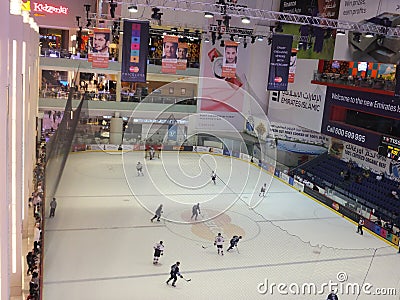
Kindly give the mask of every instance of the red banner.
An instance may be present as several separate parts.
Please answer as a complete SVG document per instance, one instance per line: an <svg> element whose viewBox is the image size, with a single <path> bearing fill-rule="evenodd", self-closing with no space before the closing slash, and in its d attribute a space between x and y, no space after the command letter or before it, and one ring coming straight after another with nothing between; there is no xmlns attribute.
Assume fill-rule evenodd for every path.
<svg viewBox="0 0 400 300"><path fill-rule="evenodd" d="M110 29L106 28L94 28L93 38L92 51L91 60L92 58L92 68L108 68L109 58L109 47L110 43L111 35Z"/></svg>
<svg viewBox="0 0 400 300"><path fill-rule="evenodd" d="M238 43L233 41L225 41L224 55L223 60L222 72L222 76L228 78L235 78L236 76L236 67L238 55Z"/></svg>
<svg viewBox="0 0 400 300"><path fill-rule="evenodd" d="M164 35L163 46L162 67L162 73L171 73L175 74L177 69L177 64L178 60L177 56L178 42L178 36L170 36L166 35L165 37Z"/></svg>

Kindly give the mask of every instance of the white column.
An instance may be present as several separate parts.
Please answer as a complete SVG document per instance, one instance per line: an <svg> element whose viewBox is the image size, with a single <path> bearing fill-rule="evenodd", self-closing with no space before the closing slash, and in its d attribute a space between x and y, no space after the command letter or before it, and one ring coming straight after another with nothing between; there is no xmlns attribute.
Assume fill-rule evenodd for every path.
<svg viewBox="0 0 400 300"><path fill-rule="evenodd" d="M9 245L10 247L9 238L9 184L8 149L8 83L8 75L7 71L9 60L8 46L9 26L9 14L6 9L7 6L4 6L5 10L0 19L0 41L1 39L0 48L0 75L0 136L4 138L0 145L0 183L2 187L0 190L0 299L9 299L10 295L9 287L10 283L10 279L8 273L10 268L9 253L10 255Z"/></svg>
<svg viewBox="0 0 400 300"><path fill-rule="evenodd" d="M115 117L111 119L110 124L110 134L109 143L111 144L118 145L122 144L123 121L121 117Z"/></svg>

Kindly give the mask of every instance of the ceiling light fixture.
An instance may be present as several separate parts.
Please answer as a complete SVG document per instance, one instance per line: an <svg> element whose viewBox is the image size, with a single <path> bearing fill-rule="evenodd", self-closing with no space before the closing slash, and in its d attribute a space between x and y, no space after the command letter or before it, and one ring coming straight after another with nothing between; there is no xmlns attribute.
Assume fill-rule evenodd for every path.
<svg viewBox="0 0 400 300"><path fill-rule="evenodd" d="M257 37L257 41L258 41L262 42L263 40L263 36L259 36Z"/></svg>
<svg viewBox="0 0 400 300"><path fill-rule="evenodd" d="M138 12L138 8L137 5L131 5L128 7L128 11L131 13L134 13Z"/></svg>
<svg viewBox="0 0 400 300"><path fill-rule="evenodd" d="M205 12L204 15L205 18L212 18L215 16L210 12Z"/></svg>
<svg viewBox="0 0 400 300"><path fill-rule="evenodd" d="M242 21L243 24L250 24L250 18L246 17L242 17L241 21Z"/></svg>

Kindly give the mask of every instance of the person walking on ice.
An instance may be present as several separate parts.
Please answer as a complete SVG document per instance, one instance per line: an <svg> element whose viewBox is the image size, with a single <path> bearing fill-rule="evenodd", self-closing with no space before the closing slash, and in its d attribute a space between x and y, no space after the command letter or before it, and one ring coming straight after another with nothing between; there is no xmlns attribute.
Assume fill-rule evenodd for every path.
<svg viewBox="0 0 400 300"><path fill-rule="evenodd" d="M199 213L200 214L201 214L200 209L199 203L198 203L192 207L192 214L191 219L195 218L196 221Z"/></svg>
<svg viewBox="0 0 400 300"><path fill-rule="evenodd" d="M237 235L233 236L231 240L230 241L230 245L228 249L227 248L227 252L228 252L234 248L235 246L237 249L237 245L240 239L242 239L242 236L235 236Z"/></svg>
<svg viewBox="0 0 400 300"><path fill-rule="evenodd" d="M220 234L222 233L218 233L218 234L215 238L214 244L217 248L218 255L219 254L224 255L223 252L223 247L224 239L222 235Z"/></svg>
<svg viewBox="0 0 400 300"><path fill-rule="evenodd" d="M163 255L164 248L163 241L159 241L161 242L155 244L153 248L154 250L153 264L158 264L159 259L161 255Z"/></svg>
<svg viewBox="0 0 400 300"><path fill-rule="evenodd" d="M214 184L215 186L216 184L216 178L217 176L215 172L213 171L212 170L211 179Z"/></svg>
<svg viewBox="0 0 400 300"><path fill-rule="evenodd" d="M160 218L162 213L163 213L163 206L161 203L155 212L155 213L154 217L151 220L152 223L154 220L155 219L157 219L157 222L160 222Z"/></svg>
<svg viewBox="0 0 400 300"><path fill-rule="evenodd" d="M260 196L264 197L265 196L266 188L266 183L264 183L264 184L261 188L261 190L259 194L259 198Z"/></svg>
<svg viewBox="0 0 400 300"><path fill-rule="evenodd" d="M173 280L172 282L172 286L175 287L176 287L175 282L176 284L177 278L178 275L180 278L184 278L183 277L180 272L179 268L180 264L179 260L178 262L171 266L170 277L166 282L168 285L170 281Z"/></svg>
<svg viewBox="0 0 400 300"><path fill-rule="evenodd" d="M363 229L364 221L362 217L360 217L358 224L357 233L361 233L359 234L363 235Z"/></svg>
<svg viewBox="0 0 400 300"><path fill-rule="evenodd" d="M142 171L143 167L141 163L139 161L136 166L137 172L137 176L144 176L143 171L143 169Z"/></svg>

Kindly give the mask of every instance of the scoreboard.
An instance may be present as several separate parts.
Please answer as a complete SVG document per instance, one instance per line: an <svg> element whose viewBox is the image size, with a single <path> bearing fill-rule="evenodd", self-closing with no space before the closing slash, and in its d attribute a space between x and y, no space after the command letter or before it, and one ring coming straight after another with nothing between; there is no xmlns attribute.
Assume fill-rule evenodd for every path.
<svg viewBox="0 0 400 300"><path fill-rule="evenodd" d="M400 161L400 138L383 135L381 139L381 142L378 148L378 152L379 154L395 161Z"/></svg>

